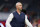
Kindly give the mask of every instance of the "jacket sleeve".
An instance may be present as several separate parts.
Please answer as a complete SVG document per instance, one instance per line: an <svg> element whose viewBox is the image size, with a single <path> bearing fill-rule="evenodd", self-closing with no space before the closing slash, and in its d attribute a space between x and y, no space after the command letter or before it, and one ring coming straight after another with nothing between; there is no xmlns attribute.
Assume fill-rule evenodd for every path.
<svg viewBox="0 0 40 27"><path fill-rule="evenodd" d="M31 23L28 21L27 16L26 14L25 16L25 24L29 27L33 27Z"/></svg>
<svg viewBox="0 0 40 27"><path fill-rule="evenodd" d="M6 21L6 27L11 27L10 22L11 22L13 17L15 16L11 13Z"/></svg>

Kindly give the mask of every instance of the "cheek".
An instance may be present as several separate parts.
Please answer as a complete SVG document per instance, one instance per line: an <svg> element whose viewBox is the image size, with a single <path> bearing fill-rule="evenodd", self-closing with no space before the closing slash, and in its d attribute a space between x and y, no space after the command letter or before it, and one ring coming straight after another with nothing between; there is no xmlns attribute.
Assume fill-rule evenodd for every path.
<svg viewBox="0 0 40 27"><path fill-rule="evenodd" d="M22 8L22 7L21 6L21 8Z"/></svg>
<svg viewBox="0 0 40 27"><path fill-rule="evenodd" d="M18 8L22 8L20 5Z"/></svg>
<svg viewBox="0 0 40 27"><path fill-rule="evenodd" d="M22 6L21 7L22 9Z"/></svg>
<svg viewBox="0 0 40 27"><path fill-rule="evenodd" d="M22 8L21 5L20 8Z"/></svg>

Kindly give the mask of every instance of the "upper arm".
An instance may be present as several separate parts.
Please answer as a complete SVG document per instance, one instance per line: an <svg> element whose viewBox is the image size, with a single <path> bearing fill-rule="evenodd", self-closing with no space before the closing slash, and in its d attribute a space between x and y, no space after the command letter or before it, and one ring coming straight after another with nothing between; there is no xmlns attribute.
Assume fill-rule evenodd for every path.
<svg viewBox="0 0 40 27"><path fill-rule="evenodd" d="M11 27L10 23L12 20L14 16L12 13L11 13L6 21L6 27Z"/></svg>
<svg viewBox="0 0 40 27"><path fill-rule="evenodd" d="M9 22L13 20L11 19L15 16L11 13L8 18L7 21Z"/></svg>
<svg viewBox="0 0 40 27"><path fill-rule="evenodd" d="M34 27L32 25L27 18L27 15L25 15L25 24L30 27Z"/></svg>

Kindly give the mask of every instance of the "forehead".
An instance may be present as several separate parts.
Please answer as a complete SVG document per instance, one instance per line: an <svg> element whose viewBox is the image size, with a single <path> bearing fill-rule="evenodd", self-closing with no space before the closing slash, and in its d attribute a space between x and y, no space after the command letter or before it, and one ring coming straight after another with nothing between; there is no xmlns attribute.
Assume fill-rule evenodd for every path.
<svg viewBox="0 0 40 27"><path fill-rule="evenodd" d="M18 5L22 5L22 3L18 3Z"/></svg>
<svg viewBox="0 0 40 27"><path fill-rule="evenodd" d="M16 6L21 5L23 4L21 3L17 3Z"/></svg>

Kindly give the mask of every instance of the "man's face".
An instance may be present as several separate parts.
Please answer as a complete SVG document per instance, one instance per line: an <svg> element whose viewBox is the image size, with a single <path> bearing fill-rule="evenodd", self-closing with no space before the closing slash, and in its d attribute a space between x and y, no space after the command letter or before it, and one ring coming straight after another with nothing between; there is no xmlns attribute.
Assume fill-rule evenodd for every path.
<svg viewBox="0 0 40 27"><path fill-rule="evenodd" d="M21 12L22 9L22 4L20 2L17 7Z"/></svg>

